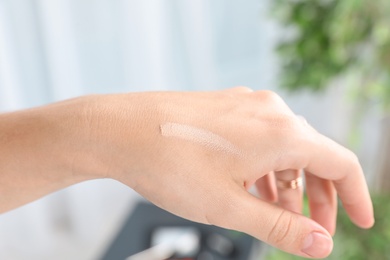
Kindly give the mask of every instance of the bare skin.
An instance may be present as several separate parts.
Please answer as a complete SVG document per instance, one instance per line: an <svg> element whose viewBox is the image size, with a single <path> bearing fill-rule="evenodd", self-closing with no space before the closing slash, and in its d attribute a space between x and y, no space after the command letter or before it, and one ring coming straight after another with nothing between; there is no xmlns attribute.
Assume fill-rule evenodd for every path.
<svg viewBox="0 0 390 260"><path fill-rule="evenodd" d="M154 92L87 96L42 107L0 115L0 212L5 212L37 199L49 193L79 182L99 178L111 178L121 181L157 205L177 215L197 222L215 225L247 233L263 241L290 253L310 258L323 258L330 254L333 245L331 236L335 231L335 221L338 195L351 219L357 225L363 228L370 228L374 222L372 205L362 170L357 158L353 153L320 134L307 124L298 119L277 95L268 91L254 92L244 86L223 91L207 92ZM227 141L240 152L228 152L186 139L161 135L161 125L168 122L190 126ZM300 215L302 204L302 190L280 189L275 186L275 179L288 181L297 178L301 169L305 170L307 190L310 202L311 218ZM246 191L253 185L257 185L260 199Z"/></svg>

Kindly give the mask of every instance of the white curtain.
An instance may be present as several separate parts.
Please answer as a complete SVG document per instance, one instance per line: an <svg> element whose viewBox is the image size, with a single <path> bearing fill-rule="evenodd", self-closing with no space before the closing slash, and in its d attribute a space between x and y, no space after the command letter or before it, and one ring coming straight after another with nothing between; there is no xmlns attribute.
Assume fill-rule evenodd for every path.
<svg viewBox="0 0 390 260"><path fill-rule="evenodd" d="M277 85L277 60L272 50L279 31L277 26L269 20L267 0L185 0L0 0L0 111L7 111L45 104L54 101L91 93L105 93L150 90L210 90L246 84L256 89L275 89ZM31 204L0 216L0 259L96 259L105 248L138 197L133 191L121 184L111 180L100 180L79 184L51 195ZM307 95L303 97L285 97L297 113L305 115L312 124L327 134L340 139L345 131L341 109L344 104L337 91L333 91L324 98ZM319 120L318 114L324 115Z"/></svg>

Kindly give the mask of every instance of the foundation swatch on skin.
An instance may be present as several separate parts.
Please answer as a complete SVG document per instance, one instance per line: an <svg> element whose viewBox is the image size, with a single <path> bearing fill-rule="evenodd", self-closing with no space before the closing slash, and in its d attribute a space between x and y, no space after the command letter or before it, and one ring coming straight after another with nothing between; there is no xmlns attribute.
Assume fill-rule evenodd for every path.
<svg viewBox="0 0 390 260"><path fill-rule="evenodd" d="M220 151L237 155L241 155L239 149L230 142L224 138L210 131L188 125L176 123L165 123L160 125L161 135L167 137L174 137L200 144L214 150Z"/></svg>

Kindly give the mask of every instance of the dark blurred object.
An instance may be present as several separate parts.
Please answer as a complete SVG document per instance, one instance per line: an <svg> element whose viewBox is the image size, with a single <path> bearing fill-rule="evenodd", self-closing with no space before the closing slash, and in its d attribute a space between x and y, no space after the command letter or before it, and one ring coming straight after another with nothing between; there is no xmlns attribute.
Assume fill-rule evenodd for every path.
<svg viewBox="0 0 390 260"><path fill-rule="evenodd" d="M355 226L350 220L344 210L340 207L337 220L337 230L334 239L334 249L332 254L326 259L331 260L390 260L390 195L380 195L378 196L373 196L374 209L375 213L375 223L374 227L368 230L361 229ZM276 249L265 257L266 260L302 260L307 258L293 256ZM305 207L307 207L307 199L305 202Z"/></svg>
<svg viewBox="0 0 390 260"><path fill-rule="evenodd" d="M253 255L254 250L260 250L257 247L261 245L258 241L245 234L208 225L200 224L183 219L167 212L151 204L144 202L140 202L135 208L130 215L120 232L114 240L102 258L102 260L123 260L152 246L153 235L162 228L166 230L180 228L184 229L189 228L198 230L201 238L199 248L195 255L183 256L173 256L172 259L222 260L249 260Z"/></svg>
<svg viewBox="0 0 390 260"><path fill-rule="evenodd" d="M282 86L293 91L307 89L315 91L324 90L337 81L343 86L348 85L349 91L354 108L350 121L349 145L357 149L360 139L361 121L368 111L381 111L383 118L381 147L379 151L377 187L379 192L390 193L390 166L388 158L390 154L390 126L388 122L390 117L390 0L274 0L273 4L275 15L286 29L278 47L278 52L282 61L281 82Z"/></svg>

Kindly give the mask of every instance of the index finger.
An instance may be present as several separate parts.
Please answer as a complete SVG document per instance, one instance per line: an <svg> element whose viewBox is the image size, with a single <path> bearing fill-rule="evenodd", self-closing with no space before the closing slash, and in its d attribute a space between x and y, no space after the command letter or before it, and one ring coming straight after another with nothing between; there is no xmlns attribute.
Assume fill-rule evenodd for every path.
<svg viewBox="0 0 390 260"><path fill-rule="evenodd" d="M310 150L306 170L317 176L317 177L333 181L335 187L345 209L352 221L357 225L363 228L370 228L374 223L374 216L372 203L362 169L358 159L354 153L338 144L332 140L320 134L316 133L315 142L311 143L310 147L306 147Z"/></svg>

